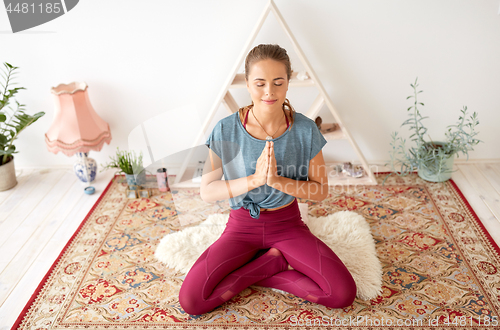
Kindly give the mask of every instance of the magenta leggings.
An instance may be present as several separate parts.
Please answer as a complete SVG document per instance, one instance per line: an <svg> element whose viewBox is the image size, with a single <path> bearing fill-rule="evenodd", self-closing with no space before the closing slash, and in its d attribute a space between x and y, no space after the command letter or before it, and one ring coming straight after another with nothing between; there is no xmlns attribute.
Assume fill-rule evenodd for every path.
<svg viewBox="0 0 500 330"><path fill-rule="evenodd" d="M301 218L296 198L291 205L275 211L261 211L259 219L253 219L245 208L231 210L224 232L197 260L186 276L179 292L179 301L183 310L190 314L197 315L208 312L220 305L251 285L270 287L286 291L306 300L334 308L346 307L352 304L356 295L356 285L349 271L333 251L324 243L312 234ZM281 251L270 250L271 246ZM289 263L294 270L288 269Z"/></svg>

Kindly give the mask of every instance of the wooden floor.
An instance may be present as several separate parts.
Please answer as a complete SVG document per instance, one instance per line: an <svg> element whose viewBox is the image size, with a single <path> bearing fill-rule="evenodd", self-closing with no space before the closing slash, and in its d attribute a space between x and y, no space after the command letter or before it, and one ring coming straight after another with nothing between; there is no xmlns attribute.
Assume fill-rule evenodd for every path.
<svg viewBox="0 0 500 330"><path fill-rule="evenodd" d="M32 294L61 251L99 197L114 174L112 170L98 174L97 181L92 185L97 189L94 195L84 195L82 185L77 179L72 169L22 169L17 169L18 185L12 189L0 193L0 330L10 329ZM500 162L470 162L454 165L457 170L452 177L496 242L500 245Z"/></svg>

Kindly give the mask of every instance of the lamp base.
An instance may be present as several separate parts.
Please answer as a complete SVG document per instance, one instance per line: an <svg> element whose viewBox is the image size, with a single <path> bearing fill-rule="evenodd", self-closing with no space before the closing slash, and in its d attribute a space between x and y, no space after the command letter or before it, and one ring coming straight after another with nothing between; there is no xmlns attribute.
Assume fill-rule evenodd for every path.
<svg viewBox="0 0 500 330"><path fill-rule="evenodd" d="M94 182L96 177L97 167L97 162L92 158L88 158L88 152L84 153L77 153L77 161L74 163L73 168L75 173L82 183L89 184Z"/></svg>

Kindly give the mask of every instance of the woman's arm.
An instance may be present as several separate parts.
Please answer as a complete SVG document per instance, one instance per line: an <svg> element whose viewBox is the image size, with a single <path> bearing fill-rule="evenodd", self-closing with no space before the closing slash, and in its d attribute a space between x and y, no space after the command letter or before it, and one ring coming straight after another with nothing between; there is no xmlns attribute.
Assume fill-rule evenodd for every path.
<svg viewBox="0 0 500 330"><path fill-rule="evenodd" d="M329 188L325 162L321 151L320 150L314 158L310 160L308 174L309 181L300 181L276 175L274 180L268 180L268 186L271 181L272 182L271 187L295 197L320 201L324 200L328 195ZM274 155L274 150L271 146L271 169L274 168L276 173L276 163Z"/></svg>
<svg viewBox="0 0 500 330"><path fill-rule="evenodd" d="M221 159L209 148L209 155L205 163L200 188L200 195L203 201L209 203L221 200L225 200L245 193L262 185L263 184L258 184L254 174L249 176L231 180L221 180L222 176L223 176L222 163Z"/></svg>

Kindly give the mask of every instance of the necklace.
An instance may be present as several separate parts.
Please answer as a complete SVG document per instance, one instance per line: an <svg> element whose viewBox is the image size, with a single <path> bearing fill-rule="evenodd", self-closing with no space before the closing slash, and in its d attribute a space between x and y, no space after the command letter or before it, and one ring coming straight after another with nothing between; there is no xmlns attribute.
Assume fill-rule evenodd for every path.
<svg viewBox="0 0 500 330"><path fill-rule="evenodd" d="M276 134L279 129L281 125L281 121L280 124L279 126L278 124L278 129L271 135L268 134L262 126L255 116L253 110L253 106L251 110L252 112L252 114L260 126L266 134L267 136L266 135L266 140L272 140L274 135Z"/></svg>

